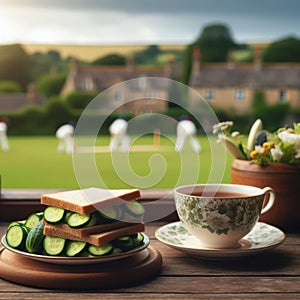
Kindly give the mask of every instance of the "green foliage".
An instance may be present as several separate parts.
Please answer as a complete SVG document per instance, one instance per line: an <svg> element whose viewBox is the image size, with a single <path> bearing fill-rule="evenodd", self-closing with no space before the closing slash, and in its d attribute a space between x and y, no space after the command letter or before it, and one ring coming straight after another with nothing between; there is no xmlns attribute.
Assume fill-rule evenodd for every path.
<svg viewBox="0 0 300 300"><path fill-rule="evenodd" d="M26 85L30 82L30 76L29 72L31 65L29 57L21 46L17 44L12 45L8 45L0 46L0 80L9 80L14 81L18 83L25 89Z"/></svg>
<svg viewBox="0 0 300 300"><path fill-rule="evenodd" d="M253 113L255 116L259 116L263 110L264 113L266 107L265 96L264 97L264 92L260 90L258 90L254 92L252 103L252 109Z"/></svg>
<svg viewBox="0 0 300 300"><path fill-rule="evenodd" d="M248 63L253 62L254 56L254 54L253 49L244 49L240 50L237 50L233 52L233 56L235 61L239 62L243 62Z"/></svg>
<svg viewBox="0 0 300 300"><path fill-rule="evenodd" d="M83 109L99 94L96 92L76 91L69 93L65 98L67 104L70 108L75 109Z"/></svg>
<svg viewBox="0 0 300 300"><path fill-rule="evenodd" d="M134 56L134 62L137 64L151 64L155 63L158 56L158 55L162 53L161 49L156 45L151 45L146 48L146 49L135 53Z"/></svg>
<svg viewBox="0 0 300 300"><path fill-rule="evenodd" d="M232 38L229 29L225 25L221 24L213 24L205 27L202 32L199 38L192 44L187 46L184 52L183 57L183 66L181 82L188 84L192 68L193 50L193 46L199 46L201 54L201 62L223 62L227 61L228 56L228 52L232 49L236 47L236 45Z"/></svg>
<svg viewBox="0 0 300 300"><path fill-rule="evenodd" d="M193 49L194 45L188 45L185 50L183 54L182 73L181 78L181 82L187 85L188 85L191 72L192 68L192 61Z"/></svg>
<svg viewBox="0 0 300 300"><path fill-rule="evenodd" d="M37 90L41 93L42 93L49 97L59 94L61 90L66 79L66 75L64 74L51 74L49 75L45 75L39 78L37 82Z"/></svg>
<svg viewBox="0 0 300 300"><path fill-rule="evenodd" d="M261 109L260 113L261 114L256 116L261 119L263 123L266 130L272 132L276 131L279 127L284 127L286 118L289 114L290 110L290 107L288 103L277 103L277 104L265 106L265 107Z"/></svg>
<svg viewBox="0 0 300 300"><path fill-rule="evenodd" d="M213 24L205 27L202 32L200 36L196 42L196 44L200 46L201 52L201 58L203 62L223 62L227 61L228 54L229 50L233 48L235 45L228 27L222 24Z"/></svg>
<svg viewBox="0 0 300 300"><path fill-rule="evenodd" d="M76 120L74 115L71 110L69 110L66 104L60 98L54 97L49 99L43 107L39 107L30 105L19 111L13 113L7 114L9 121L9 135L46 135L53 134L58 127L63 124L71 120Z"/></svg>
<svg viewBox="0 0 300 300"><path fill-rule="evenodd" d="M126 57L122 55L118 54L116 54L112 53L105 56L101 57L97 59L92 62L92 65L125 65L126 63Z"/></svg>
<svg viewBox="0 0 300 300"><path fill-rule="evenodd" d="M283 127L286 119L291 113L290 107L288 103L277 103L273 105L266 104L264 92L259 90L254 93L253 97L252 108L252 113L255 118L260 118L263 122L265 129L271 132L275 131L278 127Z"/></svg>
<svg viewBox="0 0 300 300"><path fill-rule="evenodd" d="M69 67L69 60L67 59L62 59L59 52L55 50L50 50L46 53L42 53L38 52L32 54L30 57L32 64L32 66L30 70L30 74L33 81L37 80L39 77L50 73L67 73L67 71Z"/></svg>
<svg viewBox="0 0 300 300"><path fill-rule="evenodd" d="M22 92L22 88L20 84L14 81L8 80L3 80L1 81L0 82L0 93L17 93Z"/></svg>
<svg viewBox="0 0 300 300"><path fill-rule="evenodd" d="M47 100L45 107L44 105L44 118L48 125L49 125L53 128L56 128L61 125L71 120L72 116L70 111L67 105L63 100L58 97L53 97Z"/></svg>
<svg viewBox="0 0 300 300"><path fill-rule="evenodd" d="M263 60L266 62L300 62L300 39L298 39L294 37L286 37L288 38L281 39L274 42L269 45L265 50L263 56Z"/></svg>
<svg viewBox="0 0 300 300"><path fill-rule="evenodd" d="M42 109L32 105L30 105L19 111L18 112L9 114L8 117L10 121L9 132L10 135L27 135L31 132L32 135L44 134L47 133L44 128L44 124L46 120L43 120L43 111Z"/></svg>

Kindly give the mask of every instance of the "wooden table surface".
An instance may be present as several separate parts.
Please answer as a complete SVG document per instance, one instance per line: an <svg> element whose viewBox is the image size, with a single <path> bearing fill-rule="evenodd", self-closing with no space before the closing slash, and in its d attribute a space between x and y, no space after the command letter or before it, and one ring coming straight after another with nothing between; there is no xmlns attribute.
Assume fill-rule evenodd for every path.
<svg viewBox="0 0 300 300"><path fill-rule="evenodd" d="M162 272L156 277L147 282L131 287L119 289L95 291L64 291L33 288L11 283L0 279L0 299L76 299L125 299L225 299L300 299L300 234L288 234L285 242L277 248L266 253L237 260L217 261L207 261L190 257L157 241L154 236L154 231L166 222L155 222L146 225L146 233L150 236L152 246L159 250L163 258ZM0 229L1 237L5 230L7 224L1 222Z"/></svg>

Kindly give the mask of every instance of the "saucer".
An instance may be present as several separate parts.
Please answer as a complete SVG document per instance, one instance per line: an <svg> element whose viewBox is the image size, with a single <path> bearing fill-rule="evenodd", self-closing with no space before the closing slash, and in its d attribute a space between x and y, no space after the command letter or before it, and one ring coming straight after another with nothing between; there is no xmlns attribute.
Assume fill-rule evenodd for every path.
<svg viewBox="0 0 300 300"><path fill-rule="evenodd" d="M262 222L258 222L249 234L246 235L243 239L239 241L241 247L232 249L224 249L210 248L203 246L199 240L185 229L180 221L165 225L156 230L155 235L156 238L163 243L171 247L190 255L205 259L215 259L238 258L245 256L261 253L279 246L285 239L285 234L278 228Z"/></svg>

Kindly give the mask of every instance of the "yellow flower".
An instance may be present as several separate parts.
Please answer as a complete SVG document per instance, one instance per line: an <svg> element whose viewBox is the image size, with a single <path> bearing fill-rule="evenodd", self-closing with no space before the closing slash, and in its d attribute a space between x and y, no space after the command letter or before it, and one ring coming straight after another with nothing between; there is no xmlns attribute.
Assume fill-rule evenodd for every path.
<svg viewBox="0 0 300 300"><path fill-rule="evenodd" d="M269 150L269 148L266 148L262 147L260 153L261 154L266 154Z"/></svg>
<svg viewBox="0 0 300 300"><path fill-rule="evenodd" d="M269 142L265 142L264 144L263 142L263 148L268 150L269 148Z"/></svg>
<svg viewBox="0 0 300 300"><path fill-rule="evenodd" d="M288 131L287 132L291 134L294 133L294 130L290 128L286 130Z"/></svg>
<svg viewBox="0 0 300 300"><path fill-rule="evenodd" d="M263 145L263 149L268 151L269 150L275 147L275 143L272 141L270 142L265 142Z"/></svg>
<svg viewBox="0 0 300 300"><path fill-rule="evenodd" d="M275 142L272 141L268 143L270 143L270 148L274 148L275 146Z"/></svg>
<svg viewBox="0 0 300 300"><path fill-rule="evenodd" d="M256 150L253 150L252 152L251 150L250 157L253 158L257 157L258 153Z"/></svg>

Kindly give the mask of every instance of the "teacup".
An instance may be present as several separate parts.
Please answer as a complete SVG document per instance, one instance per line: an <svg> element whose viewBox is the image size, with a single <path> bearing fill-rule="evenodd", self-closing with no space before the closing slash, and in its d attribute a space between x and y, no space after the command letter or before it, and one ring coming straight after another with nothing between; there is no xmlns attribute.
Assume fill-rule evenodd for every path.
<svg viewBox="0 0 300 300"><path fill-rule="evenodd" d="M179 218L185 228L193 235L198 238L203 246L211 248L235 248L240 247L239 241L252 230L259 219L260 215L268 211L273 205L275 198L275 191L268 186L262 189L251 186L232 184L197 184L195 185L188 185L175 188L174 193L175 204Z"/></svg>

